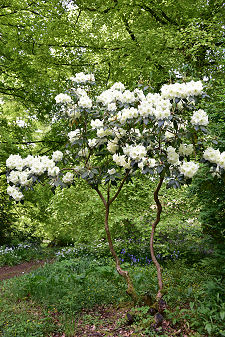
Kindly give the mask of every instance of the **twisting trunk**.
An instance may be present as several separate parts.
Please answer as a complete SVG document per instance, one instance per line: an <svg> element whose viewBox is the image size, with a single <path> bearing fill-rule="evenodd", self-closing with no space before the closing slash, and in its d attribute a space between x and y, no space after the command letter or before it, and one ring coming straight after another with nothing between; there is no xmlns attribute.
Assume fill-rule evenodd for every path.
<svg viewBox="0 0 225 337"><path fill-rule="evenodd" d="M126 175L122 181L116 193L112 199L110 199L110 185L108 185L107 198L106 200L100 190L96 187L94 188L100 197L104 205L105 209L105 230L107 237L108 242L110 251L115 261L116 265L116 269L119 274L126 280L127 284L127 294L129 294L135 303L137 302L138 298L134 287L128 271L126 271L121 268L120 261L118 257L114 248L113 244L109 227L109 221L108 223L110 205L111 205L114 200L116 199L122 188L128 176L129 172L129 170Z"/></svg>
<svg viewBox="0 0 225 337"><path fill-rule="evenodd" d="M106 203L105 208L105 229L110 250L112 255L113 255L116 265L116 269L119 274L123 277L124 277L127 283L127 293L131 296L134 301L135 302L136 302L138 298L136 293L131 279L128 271L123 270L121 267L119 259L115 251L112 241L111 234L109 228L108 220L109 214L109 203Z"/></svg>
<svg viewBox="0 0 225 337"><path fill-rule="evenodd" d="M157 208L157 213L156 218L152 225L152 228L150 242L150 249L152 261L153 261L156 267L157 271L157 276L159 289L157 294L156 297L157 301L161 299L162 297L163 282L162 281L162 270L160 265L155 256L154 249L154 236L157 224L158 224L160 220L160 216L162 211L162 206L159 200L158 195L160 189L162 185L164 177L161 177L156 189L154 193L154 198Z"/></svg>

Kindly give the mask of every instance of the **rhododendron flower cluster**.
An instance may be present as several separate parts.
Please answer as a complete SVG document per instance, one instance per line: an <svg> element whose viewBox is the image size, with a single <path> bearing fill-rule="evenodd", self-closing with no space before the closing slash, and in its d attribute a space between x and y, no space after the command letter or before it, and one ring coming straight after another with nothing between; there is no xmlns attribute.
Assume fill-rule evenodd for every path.
<svg viewBox="0 0 225 337"><path fill-rule="evenodd" d="M77 83L95 82L95 79L94 74L86 74L82 72L75 74L75 77L71 77L70 80Z"/></svg>
<svg viewBox="0 0 225 337"><path fill-rule="evenodd" d="M43 173L53 181L53 186L62 186L73 184L75 175L87 180L89 184L95 186L107 176L113 183L125 174L134 174L138 171L144 174L156 174L163 175L167 181L177 181L178 186L194 176L199 168L199 164L195 163L192 159L202 157L201 153L196 153L201 148L196 146L195 138L189 135L194 132L206 132L204 128L209 122L207 113L201 109L195 109L192 97L199 96L203 93L202 81L170 84L162 86L161 93L147 93L145 89L137 88L132 91L126 89L123 83L118 82L98 95L95 95L91 88L94 81L94 74L79 73L70 79L72 83L66 94L58 94L55 99L59 111L68 121L68 125L63 132L67 135L69 142L65 148L54 152L51 158L44 156L28 156L23 159L18 155L11 155L6 162L8 170L7 180L11 185L8 192L17 201L23 198L20 188L29 188ZM209 147L203 152L203 158L209 163L218 165L219 174L225 167L225 153ZM70 172L61 172L62 160L68 163L68 167L62 169ZM187 107L190 107L193 112L191 117ZM204 137L207 144L207 137L204 133ZM55 164L60 163L60 167Z"/></svg>
<svg viewBox="0 0 225 337"><path fill-rule="evenodd" d="M68 172L63 176L62 181L66 184L72 184L72 183L74 179L74 174L70 172Z"/></svg>
<svg viewBox="0 0 225 337"><path fill-rule="evenodd" d="M198 82L192 81L191 81L187 83L178 83L167 85L163 85L161 89L161 94L163 98L167 98L171 99L176 98L185 98L191 96L198 96L202 94L203 92L203 86L201 81L196 81Z"/></svg>
<svg viewBox="0 0 225 337"><path fill-rule="evenodd" d="M199 167L199 164L195 163L191 161L189 162L183 162L183 163L179 168L180 171L185 177L190 178L194 178L192 177L196 174Z"/></svg>
<svg viewBox="0 0 225 337"><path fill-rule="evenodd" d="M193 144L180 144L179 149L179 153L184 156L190 156L192 154L194 149Z"/></svg>
<svg viewBox="0 0 225 337"><path fill-rule="evenodd" d="M178 165L180 163L179 158L179 154L176 153L176 149L174 147L170 146L167 149L167 157L168 163L172 164L173 165Z"/></svg>
<svg viewBox="0 0 225 337"><path fill-rule="evenodd" d="M224 150L221 154L220 151L218 149L216 150L211 147L210 147L206 149L203 154L203 158L208 161L212 163L215 163L222 168L225 169L225 152Z"/></svg>
<svg viewBox="0 0 225 337"><path fill-rule="evenodd" d="M67 94L60 93L60 94L55 97L56 103L67 103L72 101L72 98Z"/></svg>
<svg viewBox="0 0 225 337"><path fill-rule="evenodd" d="M208 120L208 116L206 112L204 110L200 109L196 111L195 111L191 119L191 123L194 125L196 125L207 126L209 122Z"/></svg>
<svg viewBox="0 0 225 337"><path fill-rule="evenodd" d="M23 159L22 159L20 155L10 155L6 162L6 166L10 171L7 177L7 182L15 185L19 185L23 187L32 185L33 182L32 177L34 175L39 176L45 173L50 177L55 177L59 174L60 170L58 166L54 163L61 160L64 154L60 151L55 151L52 155L52 159L46 156L38 156L34 157L30 155ZM8 194L13 197L17 202L23 198L23 194L19 193L19 189L15 186L9 186Z"/></svg>

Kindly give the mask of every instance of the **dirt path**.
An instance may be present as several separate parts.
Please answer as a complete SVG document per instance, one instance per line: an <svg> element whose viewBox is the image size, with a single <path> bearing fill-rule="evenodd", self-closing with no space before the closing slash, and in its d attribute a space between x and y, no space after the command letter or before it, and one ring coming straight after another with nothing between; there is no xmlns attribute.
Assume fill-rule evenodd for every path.
<svg viewBox="0 0 225 337"><path fill-rule="evenodd" d="M51 262L50 261L42 260L39 260L35 261L25 262L23 263L18 265L12 266L6 266L0 267L0 281L7 279L9 279L13 277L23 275L24 273L28 273L34 270L43 265L47 262Z"/></svg>

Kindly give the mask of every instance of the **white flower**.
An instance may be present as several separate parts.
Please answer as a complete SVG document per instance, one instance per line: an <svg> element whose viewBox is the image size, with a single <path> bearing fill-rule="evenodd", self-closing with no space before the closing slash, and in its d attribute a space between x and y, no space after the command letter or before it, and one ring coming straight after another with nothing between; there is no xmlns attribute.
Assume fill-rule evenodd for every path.
<svg viewBox="0 0 225 337"><path fill-rule="evenodd" d="M77 88L75 92L77 96L81 97L82 96L87 96L87 92L82 88Z"/></svg>
<svg viewBox="0 0 225 337"><path fill-rule="evenodd" d="M61 93L59 94L55 97L56 103L67 103L72 101L72 99L69 95Z"/></svg>
<svg viewBox="0 0 225 337"><path fill-rule="evenodd" d="M179 170L185 177L190 178L191 178L197 173L199 166L200 165L195 163L191 161L189 162L183 162L183 163L179 168Z"/></svg>
<svg viewBox="0 0 225 337"><path fill-rule="evenodd" d="M77 104L83 108L91 108L92 106L92 100L87 96L81 96L78 102L79 103Z"/></svg>
<svg viewBox="0 0 225 337"><path fill-rule="evenodd" d="M125 89L124 83L123 85L121 82L116 82L116 84L115 82L111 88L111 90L115 90L124 91Z"/></svg>
<svg viewBox="0 0 225 337"><path fill-rule="evenodd" d="M48 170L48 175L54 177L58 175L60 171L59 167L55 166L56 167L49 167Z"/></svg>
<svg viewBox="0 0 225 337"><path fill-rule="evenodd" d="M32 184L32 179L28 179L29 174L30 176L30 171L27 170L25 171L20 172L19 181L19 182L21 185L22 186L27 186Z"/></svg>
<svg viewBox="0 0 225 337"><path fill-rule="evenodd" d="M23 194L21 193L17 187L12 186L8 186L7 191L7 192L14 200L19 201L23 198Z"/></svg>
<svg viewBox="0 0 225 337"><path fill-rule="evenodd" d="M183 83L178 83L167 85L166 84L162 86L161 90L161 94L163 98L167 98L172 99L177 97L178 98L186 98L190 96L197 96L202 94L203 90L203 86L201 81L193 82L195 81L189 81L191 82Z"/></svg>
<svg viewBox="0 0 225 337"><path fill-rule="evenodd" d="M14 184L17 184L19 182L20 178L19 173L21 172L17 171L11 171L8 177L7 176L7 181L8 183L11 182Z"/></svg>
<svg viewBox="0 0 225 337"><path fill-rule="evenodd" d="M122 129L124 128L119 128L115 127L113 130L113 132L117 139L118 138L119 139L125 136L126 134L126 130Z"/></svg>
<svg viewBox="0 0 225 337"><path fill-rule="evenodd" d="M109 129L105 129L105 130L102 128L98 129L97 130L97 135L99 138L103 138L107 136L112 135L112 131Z"/></svg>
<svg viewBox="0 0 225 337"><path fill-rule="evenodd" d="M107 110L110 111L115 111L117 109L116 104L117 103L109 103L107 107Z"/></svg>
<svg viewBox="0 0 225 337"><path fill-rule="evenodd" d="M179 151L180 154L184 156L188 156L192 154L193 150L193 144L180 144Z"/></svg>
<svg viewBox="0 0 225 337"><path fill-rule="evenodd" d="M125 155L121 155L115 154L113 156L113 162L114 160L116 164L125 168L128 169L130 168L130 160L129 158L127 162L126 159Z"/></svg>
<svg viewBox="0 0 225 337"><path fill-rule="evenodd" d="M88 144L90 148L91 148L95 147L97 143L97 139L93 138L95 139L88 139Z"/></svg>
<svg viewBox="0 0 225 337"><path fill-rule="evenodd" d="M113 168L108 170L109 175L112 175L116 173L116 170Z"/></svg>
<svg viewBox="0 0 225 337"><path fill-rule="evenodd" d="M22 170L22 169L24 165L24 164L23 160L20 155L10 155L8 159L6 161L6 165L9 169L13 169L16 168L18 170Z"/></svg>
<svg viewBox="0 0 225 337"><path fill-rule="evenodd" d="M97 120L91 120L91 125L92 129L96 129L104 127L103 126L103 121L99 119L95 119Z"/></svg>
<svg viewBox="0 0 225 337"><path fill-rule="evenodd" d="M170 116L170 110L168 109L163 109L159 107L157 107L157 108L153 110L153 113L157 120L162 120Z"/></svg>
<svg viewBox="0 0 225 337"><path fill-rule="evenodd" d="M167 149L167 157L168 163L169 163L173 165L178 165L179 163L179 155L175 152L175 148L174 148L171 146L170 145Z"/></svg>
<svg viewBox="0 0 225 337"><path fill-rule="evenodd" d="M63 153L60 151L56 151L54 152L53 152L52 156L52 160L55 162L61 161L63 157Z"/></svg>
<svg viewBox="0 0 225 337"><path fill-rule="evenodd" d="M128 90L126 90L121 94L123 95L118 96L117 99L121 101L123 103L131 103L135 101L136 99L135 94L132 92Z"/></svg>
<svg viewBox="0 0 225 337"><path fill-rule="evenodd" d="M82 72L78 73L74 76L76 77L71 77L70 80L75 82L78 83L84 83L89 81L94 82L95 82L94 74L88 74L86 75Z"/></svg>
<svg viewBox="0 0 225 337"><path fill-rule="evenodd" d="M211 147L207 148L203 153L203 158L209 161L210 162L215 163L220 165L219 162L220 164L221 157L220 152L219 150L215 150Z"/></svg>
<svg viewBox="0 0 225 337"><path fill-rule="evenodd" d="M152 105L153 104L150 104L147 100L143 100L139 106L138 107L139 112L140 116L144 117L153 116L153 113L154 109Z"/></svg>
<svg viewBox="0 0 225 337"><path fill-rule="evenodd" d="M80 130L78 129L75 130L68 133L69 140L71 143L78 139L79 139L80 135Z"/></svg>
<svg viewBox="0 0 225 337"><path fill-rule="evenodd" d="M137 146L131 145L125 145L127 146L123 148L124 155L125 154L131 158L137 161L138 161L145 157L147 153L147 152L146 148L142 145L135 145Z"/></svg>
<svg viewBox="0 0 225 337"><path fill-rule="evenodd" d="M126 108L121 111L117 114L117 119L123 124L125 123L127 119L132 119L138 117L139 112L138 111L136 108L130 107L132 108Z"/></svg>
<svg viewBox="0 0 225 337"><path fill-rule="evenodd" d="M156 166L156 160L153 158L148 158L147 162L149 167L152 168Z"/></svg>
<svg viewBox="0 0 225 337"><path fill-rule="evenodd" d="M71 184L72 183L74 178L74 174L70 172L68 172L63 176L62 181L66 184Z"/></svg>
<svg viewBox="0 0 225 337"><path fill-rule="evenodd" d="M220 158L218 163L220 167L221 166L225 171L225 151L224 151L220 154Z"/></svg>
<svg viewBox="0 0 225 337"><path fill-rule="evenodd" d="M113 154L114 154L119 147L118 144L118 140L116 137L114 140L108 141L107 146L108 151Z"/></svg>
<svg viewBox="0 0 225 337"><path fill-rule="evenodd" d="M208 125L209 121L208 120L208 116L206 112L204 110L200 109L196 111L195 111L191 119L191 124L196 125L200 125L204 126Z"/></svg>
<svg viewBox="0 0 225 337"><path fill-rule="evenodd" d="M137 88L134 90L134 94L137 96L137 100L144 100L145 98L145 96L142 90Z"/></svg>
<svg viewBox="0 0 225 337"><path fill-rule="evenodd" d="M174 137L175 136L172 132L168 131L165 132L165 137L166 139L170 139Z"/></svg>

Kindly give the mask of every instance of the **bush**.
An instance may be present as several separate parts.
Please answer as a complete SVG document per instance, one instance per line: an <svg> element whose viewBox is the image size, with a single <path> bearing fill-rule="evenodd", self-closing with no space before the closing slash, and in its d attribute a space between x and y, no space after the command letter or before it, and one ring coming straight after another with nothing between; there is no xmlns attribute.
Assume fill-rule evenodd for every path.
<svg viewBox="0 0 225 337"><path fill-rule="evenodd" d="M201 221L204 233L209 235L217 242L224 242L225 234L225 185L223 180L217 177L213 177L208 168L202 168L200 173L193 181L190 191L192 195L195 194L197 198L197 202L200 207L200 221Z"/></svg>

